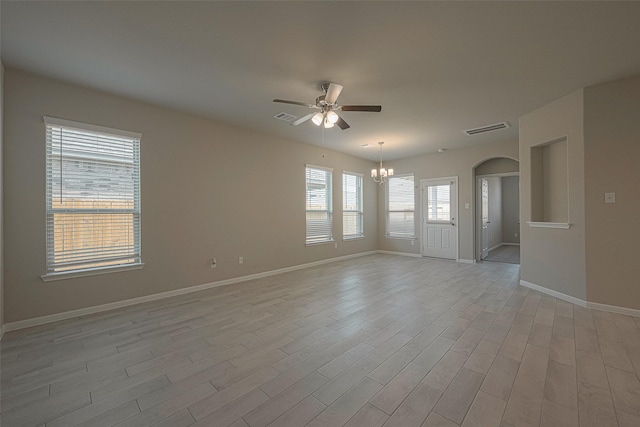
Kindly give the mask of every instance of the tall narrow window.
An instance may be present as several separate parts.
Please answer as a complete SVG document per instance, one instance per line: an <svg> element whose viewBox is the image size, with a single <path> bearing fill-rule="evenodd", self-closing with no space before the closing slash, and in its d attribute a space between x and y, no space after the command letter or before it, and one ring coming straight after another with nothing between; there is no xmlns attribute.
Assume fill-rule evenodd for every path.
<svg viewBox="0 0 640 427"><path fill-rule="evenodd" d="M49 117L45 117L46 131L46 223L47 275L51 277L61 273L100 270L141 264L140 207L140 134L88 125Z"/></svg>
<svg viewBox="0 0 640 427"><path fill-rule="evenodd" d="M363 179L362 174L347 172L343 172L343 239L363 238L363 189L362 191Z"/></svg>
<svg viewBox="0 0 640 427"><path fill-rule="evenodd" d="M333 241L332 228L332 169L317 166L307 165L306 168L306 244L320 243Z"/></svg>
<svg viewBox="0 0 640 427"><path fill-rule="evenodd" d="M414 198L415 194L414 185L414 174L405 174L391 177L387 180L386 203L387 210L386 221L386 231L385 236L389 237L408 238L415 238L415 228L414 217L415 205Z"/></svg>

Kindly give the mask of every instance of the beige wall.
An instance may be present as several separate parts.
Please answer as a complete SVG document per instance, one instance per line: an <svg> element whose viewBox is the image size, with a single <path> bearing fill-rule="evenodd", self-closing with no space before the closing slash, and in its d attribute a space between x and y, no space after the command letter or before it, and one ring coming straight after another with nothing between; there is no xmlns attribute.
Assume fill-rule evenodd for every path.
<svg viewBox="0 0 640 427"><path fill-rule="evenodd" d="M346 155L226 125L206 119L21 72L7 68L5 75L5 152L5 321L11 322L173 290L186 287L377 249L377 186L369 179L364 179L365 240L341 241L341 172L347 170L368 174L374 163ZM141 270L43 283L39 276L45 272L45 145L43 115L139 132L143 134L141 145L142 252L145 267ZM334 168L334 235L338 244L305 247L305 193L304 170L306 162ZM208 260L217 257L218 267L210 270ZM244 256L244 265L238 265L238 256Z"/></svg>
<svg viewBox="0 0 640 427"><path fill-rule="evenodd" d="M521 249L521 276L522 280L582 299L586 299L585 257L584 172L583 99L583 91L580 90L551 103L520 118L520 175ZM531 221L531 162L530 151L531 147L553 141L563 137L567 137L568 161L567 165L569 221L572 225L570 229L532 228L527 225L527 221Z"/></svg>
<svg viewBox="0 0 640 427"><path fill-rule="evenodd" d="M502 225L503 229L502 238L504 243L520 243L520 239L519 235L520 231L519 198L519 176L507 176L502 178Z"/></svg>
<svg viewBox="0 0 640 427"><path fill-rule="evenodd" d="M4 321L4 240L3 199L3 120L4 80L4 67L0 61L0 336Z"/></svg>
<svg viewBox="0 0 640 427"><path fill-rule="evenodd" d="M638 188L640 181L640 76L586 88L584 94L585 142L586 224L586 257L587 297L589 301L632 308L640 310L640 263L638 259L640 236L640 192ZM604 192L615 192L616 204L604 204Z"/></svg>
<svg viewBox="0 0 640 427"><path fill-rule="evenodd" d="M542 175L543 181L542 186L543 192L542 203L543 221L552 222L564 223L568 222L568 202L569 198L567 176L568 152L568 143L565 139L545 146L542 150Z"/></svg>
<svg viewBox="0 0 640 427"><path fill-rule="evenodd" d="M518 141L505 141L466 149L454 150L444 152L388 162L384 162L386 167L394 168L395 174L415 173L416 188L420 185L420 180L444 177L458 176L458 208L459 212L458 227L459 258L463 260L474 260L474 232L473 217L475 184L474 168L488 159L505 157L518 160ZM384 238L385 199L384 195L385 187L380 185L378 201L378 215L380 219L378 226L378 248L382 250L416 254L420 254L420 205L421 201L420 192L416 189L416 235L417 239L412 246L410 240ZM465 209L465 203L469 203L469 209Z"/></svg>

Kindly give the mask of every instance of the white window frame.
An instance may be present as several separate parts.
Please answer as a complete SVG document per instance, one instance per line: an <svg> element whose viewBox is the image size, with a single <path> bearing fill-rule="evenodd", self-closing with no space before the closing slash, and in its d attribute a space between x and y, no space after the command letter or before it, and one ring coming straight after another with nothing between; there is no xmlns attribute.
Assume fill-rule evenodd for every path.
<svg viewBox="0 0 640 427"><path fill-rule="evenodd" d="M363 199L363 174L355 172L343 171L342 181L343 193L343 240L351 240L364 238L364 222ZM347 204L346 195L347 191L346 184L347 180L344 178L348 176L356 178L356 209L348 209ZM348 216L352 216L355 213L357 228L356 233L352 234L346 234L345 225Z"/></svg>
<svg viewBox="0 0 640 427"><path fill-rule="evenodd" d="M140 133L115 129L45 116L46 142L46 273L41 277L43 281L48 281L95 275L142 268L141 245L140 160ZM62 186L65 169L54 168L54 162L74 162L86 166L89 171L104 167L105 163L117 165L122 164L123 157L128 165L130 158L132 180L117 181L115 185L132 185L132 208L119 206L114 208L106 207L56 207L54 201L54 170L58 170L60 179L57 183L61 195L66 187ZM55 215L65 215L65 220L76 215L86 216L98 213L103 221L106 215L120 215L115 219L121 222L122 215L131 215L132 243L125 246L113 246L91 247L93 257L82 256L83 250L77 248L63 249L55 246ZM92 138L117 154L98 154L86 142ZM75 151L65 146L65 144L75 144ZM81 178L85 176L83 172L73 171ZM61 260L64 254L67 261Z"/></svg>
<svg viewBox="0 0 640 427"><path fill-rule="evenodd" d="M334 242L333 233L333 169L321 166L306 164L305 167L305 205L306 245L309 246ZM309 186L308 176L309 170L325 172L325 205L323 209L309 209L309 200L311 195L308 190ZM326 224L323 228L325 233L315 233L310 232L310 226L309 215L314 213L319 214L325 213L326 217Z"/></svg>
<svg viewBox="0 0 640 427"><path fill-rule="evenodd" d="M396 175L387 178L385 193L385 238L404 239L416 240L415 213L415 177L413 173ZM392 180L405 179L410 176L413 182L412 189L412 209L404 209L400 210L398 209L390 210L390 192ZM412 229L411 233L405 233L393 230L390 229L390 217L392 213L399 213L401 212L407 213L411 212L413 216Z"/></svg>

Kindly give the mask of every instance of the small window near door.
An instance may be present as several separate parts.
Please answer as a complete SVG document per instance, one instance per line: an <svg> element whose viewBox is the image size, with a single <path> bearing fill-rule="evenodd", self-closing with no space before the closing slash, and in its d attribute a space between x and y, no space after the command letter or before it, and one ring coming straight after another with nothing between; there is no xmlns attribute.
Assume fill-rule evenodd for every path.
<svg viewBox="0 0 640 427"><path fill-rule="evenodd" d="M430 221L451 221L450 197L451 193L450 194L451 185L434 185L428 187L428 200L427 219Z"/></svg>

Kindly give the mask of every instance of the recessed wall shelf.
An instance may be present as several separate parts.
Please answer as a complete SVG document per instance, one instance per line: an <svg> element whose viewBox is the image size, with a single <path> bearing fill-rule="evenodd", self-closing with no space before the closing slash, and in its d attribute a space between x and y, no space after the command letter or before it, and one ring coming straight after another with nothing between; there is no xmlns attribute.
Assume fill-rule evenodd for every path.
<svg viewBox="0 0 640 427"><path fill-rule="evenodd" d="M568 223L564 223L542 222L533 222L529 221L526 223L530 226L528 227L539 228L545 228L564 229L570 229L572 224Z"/></svg>

